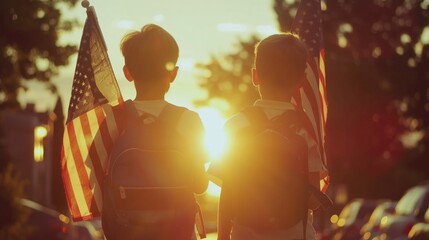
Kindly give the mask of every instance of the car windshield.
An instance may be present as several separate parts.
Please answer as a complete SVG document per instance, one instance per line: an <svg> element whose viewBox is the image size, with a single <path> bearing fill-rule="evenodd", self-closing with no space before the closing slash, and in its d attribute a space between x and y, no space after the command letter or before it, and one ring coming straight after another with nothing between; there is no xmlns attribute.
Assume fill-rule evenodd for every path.
<svg viewBox="0 0 429 240"><path fill-rule="evenodd" d="M373 211L376 205L376 202L372 201L355 200L349 204L344 207L340 214L340 219L344 219L345 221L345 225L350 225L357 221L364 221L366 222Z"/></svg>
<svg viewBox="0 0 429 240"><path fill-rule="evenodd" d="M429 206L427 212L426 210L425 216L426 222L429 222Z"/></svg>
<svg viewBox="0 0 429 240"><path fill-rule="evenodd" d="M397 205L395 209L396 213L400 215L413 215L420 204L422 200L424 195L427 191L427 189L423 187L415 187L406 192L406 193L400 200Z"/></svg>
<svg viewBox="0 0 429 240"><path fill-rule="evenodd" d="M385 202L376 207L371 216L368 222L372 224L376 224L380 223L381 220L385 213L390 211L394 209L395 205L395 203L389 202Z"/></svg>
<svg viewBox="0 0 429 240"><path fill-rule="evenodd" d="M340 216L341 219L352 220L354 220L356 217L358 213L359 209L361 205L361 202L358 202L356 201L349 204L341 211Z"/></svg>
<svg viewBox="0 0 429 240"><path fill-rule="evenodd" d="M377 207L371 215L371 216L368 222L369 222L373 224L377 224L376 223L380 222L380 220L383 215L385 208L385 206L381 206Z"/></svg>

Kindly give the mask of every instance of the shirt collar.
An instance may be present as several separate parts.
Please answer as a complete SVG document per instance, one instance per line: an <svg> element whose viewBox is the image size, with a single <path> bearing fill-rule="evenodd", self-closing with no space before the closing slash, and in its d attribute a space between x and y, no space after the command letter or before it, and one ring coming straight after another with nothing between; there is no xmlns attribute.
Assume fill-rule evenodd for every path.
<svg viewBox="0 0 429 240"><path fill-rule="evenodd" d="M167 101L163 100L134 100L134 103L141 104L154 104L167 103Z"/></svg>
<svg viewBox="0 0 429 240"><path fill-rule="evenodd" d="M268 100L260 99L256 101L255 100L254 106L272 109L281 110L296 110L296 109L295 105L289 102L284 102L280 101Z"/></svg>

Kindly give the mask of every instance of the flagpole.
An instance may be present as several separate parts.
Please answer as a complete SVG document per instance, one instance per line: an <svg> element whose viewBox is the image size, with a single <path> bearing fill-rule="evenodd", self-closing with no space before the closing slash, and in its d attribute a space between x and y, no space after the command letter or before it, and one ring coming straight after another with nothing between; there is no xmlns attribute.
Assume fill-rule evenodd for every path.
<svg viewBox="0 0 429 240"><path fill-rule="evenodd" d="M92 19L95 24L95 28L97 32L97 34L101 40L103 46L106 53L108 51L106 42L100 28L97 16L94 7L89 4L91 3L87 0L83 0L81 4L82 7L86 9L88 19ZM107 55L107 62L112 70L113 72L113 68L110 61L109 57ZM120 94L120 97L119 104L122 104L123 100L122 94ZM119 92L121 92L119 86L116 80L116 84Z"/></svg>
<svg viewBox="0 0 429 240"><path fill-rule="evenodd" d="M99 24L98 19L95 10L96 9L92 6L91 6L89 1L88 0L84 0L83 2L82 0L81 6L85 8L87 13L88 18L92 18L96 24L97 27L96 28L99 34L98 34L101 38L103 45L106 51L107 51L107 46L105 42L104 36L101 33L101 29L99 28Z"/></svg>

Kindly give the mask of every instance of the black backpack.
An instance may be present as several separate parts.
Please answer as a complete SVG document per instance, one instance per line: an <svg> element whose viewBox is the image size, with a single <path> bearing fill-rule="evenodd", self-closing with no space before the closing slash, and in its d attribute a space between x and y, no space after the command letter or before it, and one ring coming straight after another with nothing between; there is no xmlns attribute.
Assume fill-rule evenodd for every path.
<svg viewBox="0 0 429 240"><path fill-rule="evenodd" d="M107 175L103 184L103 205L102 224L107 239L125 239L129 240L136 239L179 239L190 240L193 232L197 207L191 186L192 182L192 176L189 164L185 164L186 160L186 147L183 137L177 133L176 128L177 123L185 108L169 105L164 108L159 117L145 113L139 116L132 102L128 100L125 104L126 120L125 129L115 142L111 152Z"/></svg>
<svg viewBox="0 0 429 240"><path fill-rule="evenodd" d="M234 212L232 220L238 224L246 226L260 233L267 233L287 229L302 221L305 240L308 209L308 199L310 186L308 180L308 147L305 139L296 133L298 129L307 128L307 121L302 112L294 111L288 111L270 120L266 116L261 107L251 107L243 111L250 123L250 127L244 129L236 134L232 151L227 156L232 159L228 162L232 165L225 168L231 171L226 173L226 183L230 187Z"/></svg>

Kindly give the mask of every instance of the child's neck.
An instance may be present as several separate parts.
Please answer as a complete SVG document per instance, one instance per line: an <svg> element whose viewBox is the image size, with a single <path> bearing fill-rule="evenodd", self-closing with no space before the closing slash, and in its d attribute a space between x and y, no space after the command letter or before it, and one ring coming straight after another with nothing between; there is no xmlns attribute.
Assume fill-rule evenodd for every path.
<svg viewBox="0 0 429 240"><path fill-rule="evenodd" d="M260 87L259 90L260 95L260 99L265 100L277 101L282 102L290 102L292 97L291 91L289 90L282 90L276 89L264 88Z"/></svg>
<svg viewBox="0 0 429 240"><path fill-rule="evenodd" d="M138 101L142 101L159 100L164 100L164 98L165 94L161 94L152 92L148 92L146 93L137 93L135 100Z"/></svg>
<svg viewBox="0 0 429 240"><path fill-rule="evenodd" d="M260 98L262 100L276 101L283 102L291 102L291 96L284 95L280 95L276 96L275 95L267 97L265 97L261 95Z"/></svg>

